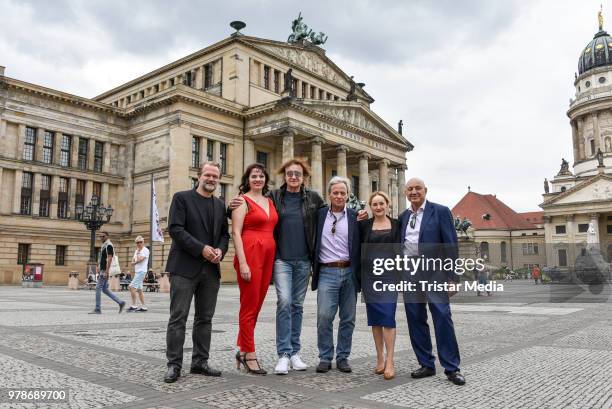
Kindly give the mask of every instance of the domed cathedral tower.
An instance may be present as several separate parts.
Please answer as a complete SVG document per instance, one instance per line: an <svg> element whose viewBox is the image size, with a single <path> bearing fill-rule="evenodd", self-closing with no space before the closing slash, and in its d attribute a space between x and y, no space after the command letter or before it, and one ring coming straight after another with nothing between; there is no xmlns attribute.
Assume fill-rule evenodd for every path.
<svg viewBox="0 0 612 409"><path fill-rule="evenodd" d="M550 182L545 178L544 187L543 202L540 206L544 209L545 235L547 246L547 265L573 270L575 260L587 243L594 244L601 248L604 257L608 262L612 260L612 38L604 29L603 15L601 9L598 13L599 30L581 52L578 61L578 72L575 76L576 99L570 99L570 107L567 114L570 119L573 147L573 174L570 170L569 162L562 158L560 170Z"/></svg>

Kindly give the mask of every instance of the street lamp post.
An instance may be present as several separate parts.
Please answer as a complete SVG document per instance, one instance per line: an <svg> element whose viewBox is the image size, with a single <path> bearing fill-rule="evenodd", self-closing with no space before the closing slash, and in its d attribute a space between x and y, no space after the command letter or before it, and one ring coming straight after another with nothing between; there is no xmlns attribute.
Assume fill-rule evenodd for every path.
<svg viewBox="0 0 612 409"><path fill-rule="evenodd" d="M90 241L90 257L89 264L96 264L95 255L95 234L105 223L109 222L114 210L110 204L106 207L99 203L99 198L97 195L93 195L90 202L86 207L81 204L76 206L76 218L85 224L86 228L91 231Z"/></svg>

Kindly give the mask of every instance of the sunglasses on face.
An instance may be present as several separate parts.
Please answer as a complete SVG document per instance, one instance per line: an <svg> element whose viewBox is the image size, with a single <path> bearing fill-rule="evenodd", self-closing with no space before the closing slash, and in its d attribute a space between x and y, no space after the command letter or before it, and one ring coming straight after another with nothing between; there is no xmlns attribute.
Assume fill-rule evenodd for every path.
<svg viewBox="0 0 612 409"><path fill-rule="evenodd" d="M143 244L143 242L141 241L137 242L135 243L137 244Z"/></svg>
<svg viewBox="0 0 612 409"><path fill-rule="evenodd" d="M293 177L300 178L302 175L302 173L298 171L287 171L286 174L287 177Z"/></svg>

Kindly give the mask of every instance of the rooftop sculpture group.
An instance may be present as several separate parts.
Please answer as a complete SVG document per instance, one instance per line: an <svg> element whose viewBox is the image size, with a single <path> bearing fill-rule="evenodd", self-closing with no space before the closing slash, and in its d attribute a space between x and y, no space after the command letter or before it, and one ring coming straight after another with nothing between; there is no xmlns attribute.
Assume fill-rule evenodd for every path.
<svg viewBox="0 0 612 409"><path fill-rule="evenodd" d="M321 32L316 33L311 28L310 30L306 24L302 22L303 18L300 11L297 19L293 20L292 25L292 34L289 36L287 41L290 43L296 43L308 40L316 45L323 45L327 40L328 36Z"/></svg>

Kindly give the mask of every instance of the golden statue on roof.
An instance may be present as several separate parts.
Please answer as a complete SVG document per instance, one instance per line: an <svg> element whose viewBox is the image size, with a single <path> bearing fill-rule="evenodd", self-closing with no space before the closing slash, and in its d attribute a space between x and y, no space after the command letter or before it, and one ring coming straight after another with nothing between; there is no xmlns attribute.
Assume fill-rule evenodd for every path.
<svg viewBox="0 0 612 409"><path fill-rule="evenodd" d="M598 13L598 19L599 27L599 31L602 31L603 29L603 20L604 22L602 10L602 6L600 3L600 10Z"/></svg>

